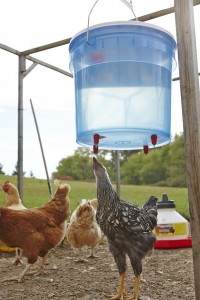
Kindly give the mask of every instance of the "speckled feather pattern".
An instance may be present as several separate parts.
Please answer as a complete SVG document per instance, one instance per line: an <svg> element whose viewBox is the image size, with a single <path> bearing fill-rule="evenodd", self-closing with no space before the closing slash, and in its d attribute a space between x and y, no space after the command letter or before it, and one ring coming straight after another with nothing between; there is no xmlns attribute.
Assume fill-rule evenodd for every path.
<svg viewBox="0 0 200 300"><path fill-rule="evenodd" d="M111 252L117 264L120 275L126 270L126 261L125 259L126 253L129 257L135 274L140 274L142 271L142 265L141 260L153 247L156 240L155 236L152 232L157 223L157 210L156 206L157 198L151 196L144 205L145 206L141 207L123 200L119 198L111 183L106 169L95 159L93 165L97 188L97 196L98 202L96 218L101 229L108 238L109 246Z"/></svg>

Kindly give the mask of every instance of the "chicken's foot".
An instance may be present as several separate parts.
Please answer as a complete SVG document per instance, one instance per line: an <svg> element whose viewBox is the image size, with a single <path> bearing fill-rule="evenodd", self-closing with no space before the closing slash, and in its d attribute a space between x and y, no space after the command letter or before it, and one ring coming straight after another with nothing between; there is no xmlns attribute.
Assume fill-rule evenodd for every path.
<svg viewBox="0 0 200 300"><path fill-rule="evenodd" d="M111 295L110 297L109 295L110 300L124 300L126 298L127 294L124 289L124 283L126 272L125 272L120 275L119 286L119 290L117 295L115 296Z"/></svg>
<svg viewBox="0 0 200 300"><path fill-rule="evenodd" d="M20 265L18 264L23 265L20 259L21 258L16 258L14 262L13 261L12 266L17 266Z"/></svg>
<svg viewBox="0 0 200 300"><path fill-rule="evenodd" d="M98 258L99 256L94 255L94 248L91 248L91 252L89 256L87 257L90 258Z"/></svg>
<svg viewBox="0 0 200 300"><path fill-rule="evenodd" d="M89 260L82 258L77 259L73 260L78 263L88 263L89 261Z"/></svg>
<svg viewBox="0 0 200 300"><path fill-rule="evenodd" d="M130 300L137 300L139 295L139 291L140 279L140 275L135 277L134 285L133 296L127 299Z"/></svg>
<svg viewBox="0 0 200 300"><path fill-rule="evenodd" d="M46 274L46 273L44 269L45 259L47 257L43 257L41 262L37 270L32 272L29 272L28 275L31 275L38 276L42 274Z"/></svg>
<svg viewBox="0 0 200 300"><path fill-rule="evenodd" d="M44 271L44 267L42 268L43 267L39 267L36 271L30 272L26 275L30 275L37 276L44 274L46 274L45 269Z"/></svg>
<svg viewBox="0 0 200 300"><path fill-rule="evenodd" d="M32 264L27 264L25 268L19 275L19 276L11 278L4 279L2 282L11 281L16 281L21 282L23 278L29 269L31 265Z"/></svg>

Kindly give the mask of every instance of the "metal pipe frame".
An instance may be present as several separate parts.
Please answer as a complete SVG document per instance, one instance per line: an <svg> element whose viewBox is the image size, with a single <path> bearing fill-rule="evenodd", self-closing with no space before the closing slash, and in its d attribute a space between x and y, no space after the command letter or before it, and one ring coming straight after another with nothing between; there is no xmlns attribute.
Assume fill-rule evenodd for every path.
<svg viewBox="0 0 200 300"><path fill-rule="evenodd" d="M34 48L26 50L21 52L6 45L0 43L0 48L11 53L19 56L18 81L18 187L20 196L23 201L23 78L29 74L38 63L43 66L51 69L64 75L68 76L72 78L74 76L68 72L57 67L42 61L29 55L31 54L51 49L57 47L69 44L71 39L72 38L68 38L63 40L55 42ZM140 21L147 21L170 14L175 12L175 7L169 7L171 8L164 9L160 11L154 12L137 18ZM27 59L33 62L33 63L26 71L26 59ZM193 6L200 4L200 0L193 0ZM173 80L179 80L179 76Z"/></svg>

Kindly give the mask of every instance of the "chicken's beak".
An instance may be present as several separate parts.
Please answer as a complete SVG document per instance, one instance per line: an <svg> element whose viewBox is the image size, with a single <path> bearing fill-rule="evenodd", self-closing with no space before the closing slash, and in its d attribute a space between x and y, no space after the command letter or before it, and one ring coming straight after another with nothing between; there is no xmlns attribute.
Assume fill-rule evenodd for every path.
<svg viewBox="0 0 200 300"><path fill-rule="evenodd" d="M96 168L97 162L97 160L94 156L93 159L93 170L97 169Z"/></svg>

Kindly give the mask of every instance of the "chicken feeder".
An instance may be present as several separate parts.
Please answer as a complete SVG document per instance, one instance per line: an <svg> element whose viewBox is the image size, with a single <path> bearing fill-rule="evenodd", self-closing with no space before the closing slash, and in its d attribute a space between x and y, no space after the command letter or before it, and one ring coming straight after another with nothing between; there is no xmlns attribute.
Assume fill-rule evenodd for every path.
<svg viewBox="0 0 200 300"><path fill-rule="evenodd" d="M121 150L149 148L164 145L170 142L171 120L171 93L172 71L175 59L176 42L171 34L158 26L136 21L119 21L96 25L82 31L72 38L69 46L70 58L70 69L74 76L75 83L76 123L77 143L86 146L97 146L102 149Z"/></svg>
<svg viewBox="0 0 200 300"><path fill-rule="evenodd" d="M154 248L173 248L192 247L192 241L190 233L190 229L188 221L180 214L176 210L176 206L174 200L169 200L167 194L163 194L161 201L158 201L157 206L158 212L157 225L154 231L156 235L157 241L154 246Z"/></svg>

